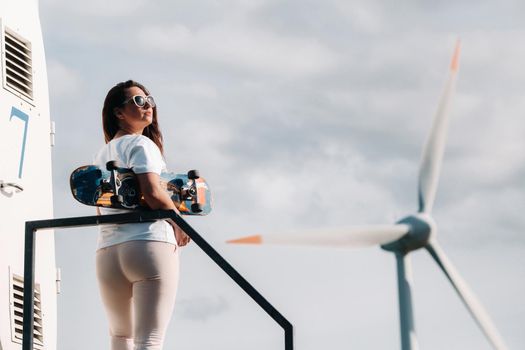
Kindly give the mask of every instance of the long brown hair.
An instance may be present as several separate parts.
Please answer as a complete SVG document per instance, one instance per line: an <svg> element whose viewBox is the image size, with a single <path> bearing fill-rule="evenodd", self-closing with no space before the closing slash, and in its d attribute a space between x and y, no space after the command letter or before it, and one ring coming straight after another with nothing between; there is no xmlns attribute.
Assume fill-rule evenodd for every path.
<svg viewBox="0 0 525 350"><path fill-rule="evenodd" d="M115 109L123 104L126 99L126 90L132 87L139 87L147 96L151 93L141 84L133 80L129 80L117 84L109 90L105 99L102 111L102 121L105 139L106 144L107 143L112 140L119 129L118 119L115 114ZM143 135L149 138L157 145L163 155L163 137L160 131L157 119L157 109L156 105L153 109L153 114L152 123L143 130Z"/></svg>

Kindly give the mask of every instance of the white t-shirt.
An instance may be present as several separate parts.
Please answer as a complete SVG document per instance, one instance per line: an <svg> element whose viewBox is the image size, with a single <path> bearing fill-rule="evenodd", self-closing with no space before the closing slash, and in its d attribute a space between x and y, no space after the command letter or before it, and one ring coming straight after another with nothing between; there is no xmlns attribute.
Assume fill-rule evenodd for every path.
<svg viewBox="0 0 525 350"><path fill-rule="evenodd" d="M152 172L159 174L166 169L166 164L158 147L153 141L142 135L126 135L112 140L104 146L102 148L95 157L94 164L103 169L106 169L106 163L113 160L117 162L117 166L131 169L137 174ZM101 225L98 240L97 249L99 249L129 241L138 240L144 240L161 241L176 244L173 228L164 219L150 222L126 224L121 224ZM115 214L129 212L125 209L116 209L99 207L102 215L109 214Z"/></svg>

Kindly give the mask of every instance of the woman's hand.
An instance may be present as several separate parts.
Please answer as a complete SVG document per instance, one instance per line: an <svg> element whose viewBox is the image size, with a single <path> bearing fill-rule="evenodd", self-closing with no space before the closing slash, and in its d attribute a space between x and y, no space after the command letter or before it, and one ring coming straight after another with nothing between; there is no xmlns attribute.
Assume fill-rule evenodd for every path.
<svg viewBox="0 0 525 350"><path fill-rule="evenodd" d="M175 233L175 235L178 246L183 246L187 245L190 241L191 240L189 236L177 226L176 230L174 227Z"/></svg>
<svg viewBox="0 0 525 350"><path fill-rule="evenodd" d="M183 246L187 245L190 241L191 240L189 236L181 229L179 227L172 219L167 219L166 221L173 227L176 240L178 246Z"/></svg>

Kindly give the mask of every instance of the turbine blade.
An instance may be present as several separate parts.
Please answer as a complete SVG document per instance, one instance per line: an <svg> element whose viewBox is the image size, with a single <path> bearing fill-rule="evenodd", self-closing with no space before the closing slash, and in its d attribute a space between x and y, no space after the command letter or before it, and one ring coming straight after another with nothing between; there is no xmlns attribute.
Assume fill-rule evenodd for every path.
<svg viewBox="0 0 525 350"><path fill-rule="evenodd" d="M256 235L244 237L227 241L227 243L240 244L262 244L295 245L327 246L346 247L359 247L364 246L379 245L391 242L398 239L409 232L409 226L404 224L396 224L394 225L380 225L357 227L342 229L322 229L314 230L277 233L264 235Z"/></svg>
<svg viewBox="0 0 525 350"><path fill-rule="evenodd" d="M473 317L493 347L500 350L507 348L502 338L488 314L456 269L452 264L441 248L436 242L431 242L426 247L427 250L438 264L449 280Z"/></svg>
<svg viewBox="0 0 525 350"><path fill-rule="evenodd" d="M451 63L449 77L439 104L437 112L434 118L432 129L425 145L420 166L418 196L419 208L419 212L423 212L430 213L432 209L438 184L440 171L445 145L447 133L448 117L449 106L455 89L455 85L459 64L460 43L458 39Z"/></svg>

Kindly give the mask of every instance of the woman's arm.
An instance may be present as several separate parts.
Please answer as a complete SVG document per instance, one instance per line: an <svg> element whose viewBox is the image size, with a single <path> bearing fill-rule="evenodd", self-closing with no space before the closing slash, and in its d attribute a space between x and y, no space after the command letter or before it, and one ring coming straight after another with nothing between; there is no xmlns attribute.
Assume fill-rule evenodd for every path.
<svg viewBox="0 0 525 350"><path fill-rule="evenodd" d="M137 174L138 183L147 205L152 209L174 210L180 214L167 192L160 186L160 175L150 172L149 173ZM175 223L173 220L169 219L166 221L173 227L178 246L185 246L190 240L189 236L184 233Z"/></svg>
<svg viewBox="0 0 525 350"><path fill-rule="evenodd" d="M157 173L148 172L150 173L137 174L137 177L140 189L148 206L152 209L176 210L175 204L173 202L166 191L161 187L160 182L160 177Z"/></svg>

